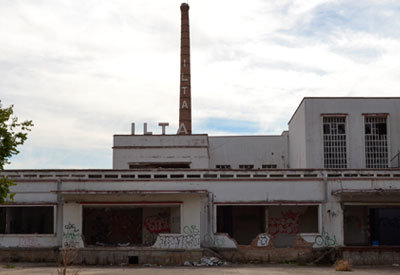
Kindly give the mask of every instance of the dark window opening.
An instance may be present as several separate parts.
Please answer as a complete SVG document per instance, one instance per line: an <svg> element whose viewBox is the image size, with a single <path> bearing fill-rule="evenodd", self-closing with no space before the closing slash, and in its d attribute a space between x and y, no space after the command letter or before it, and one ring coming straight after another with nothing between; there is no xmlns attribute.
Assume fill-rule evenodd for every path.
<svg viewBox="0 0 400 275"><path fill-rule="evenodd" d="M365 134L371 134L371 124L365 124Z"/></svg>
<svg viewBox="0 0 400 275"><path fill-rule="evenodd" d="M0 207L0 234L54 234L54 206L25 206L23 207Z"/></svg>
<svg viewBox="0 0 400 275"><path fill-rule="evenodd" d="M277 164L263 164L262 167L264 169L276 169L277 168Z"/></svg>
<svg viewBox="0 0 400 275"><path fill-rule="evenodd" d="M323 134L330 134L330 125L328 124L323 124Z"/></svg>
<svg viewBox="0 0 400 275"><path fill-rule="evenodd" d="M298 206L300 205L290 206L269 206L268 209L269 216L268 223L268 232L271 236L275 247L293 247L297 234L302 233L318 233L318 206Z"/></svg>
<svg viewBox="0 0 400 275"><path fill-rule="evenodd" d="M275 247L292 247L297 234L300 233L318 233L318 206L239 206L217 206L217 232L223 233L227 233L241 245L249 245L255 237L259 234L267 232L271 235Z"/></svg>
<svg viewBox="0 0 400 275"><path fill-rule="evenodd" d="M400 207L383 207L375 206L377 207L359 206L345 206L344 211L344 244L352 246L375 246L386 245L396 246L400 245Z"/></svg>
<svg viewBox="0 0 400 275"><path fill-rule="evenodd" d="M345 134L345 124L339 124L337 125L338 129L338 134Z"/></svg>
<svg viewBox="0 0 400 275"><path fill-rule="evenodd" d="M216 165L216 169L231 169L231 165Z"/></svg>
<svg viewBox="0 0 400 275"><path fill-rule="evenodd" d="M154 162L155 163L130 163L129 165L129 169L189 169L190 167L190 163L186 163L174 162L175 163L162 162L158 163Z"/></svg>
<svg viewBox="0 0 400 275"><path fill-rule="evenodd" d="M230 237L234 238L238 244L243 245L249 245L252 241L257 235L266 231L265 226L265 206L217 206L217 232L224 233L228 233Z"/></svg>
<svg viewBox="0 0 400 275"><path fill-rule="evenodd" d="M152 246L156 240L159 233L180 233L180 206L166 207L144 207L112 206L108 207L100 206L83 207L83 238L85 245L94 246Z"/></svg>
<svg viewBox="0 0 400 275"><path fill-rule="evenodd" d="M239 168L242 169L253 169L254 167L254 165L250 164L243 164L239 165Z"/></svg>

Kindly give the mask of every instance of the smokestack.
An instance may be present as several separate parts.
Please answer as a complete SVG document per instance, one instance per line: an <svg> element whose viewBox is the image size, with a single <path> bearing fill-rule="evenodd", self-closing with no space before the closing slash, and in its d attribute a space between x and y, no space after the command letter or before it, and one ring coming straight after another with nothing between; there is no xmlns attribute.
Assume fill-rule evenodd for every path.
<svg viewBox="0 0 400 275"><path fill-rule="evenodd" d="M184 135L192 133L191 108L191 85L190 62L190 44L189 21L189 5L183 2L180 7L181 11L181 43L180 78L180 85L179 118L179 126L177 134Z"/></svg>

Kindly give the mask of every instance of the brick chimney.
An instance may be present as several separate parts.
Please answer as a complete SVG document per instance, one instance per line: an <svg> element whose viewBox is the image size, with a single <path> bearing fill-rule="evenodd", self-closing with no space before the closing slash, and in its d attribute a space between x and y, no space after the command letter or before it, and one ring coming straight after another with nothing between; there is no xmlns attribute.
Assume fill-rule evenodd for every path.
<svg viewBox="0 0 400 275"><path fill-rule="evenodd" d="M181 11L181 51L180 74L180 85L179 118L179 126L177 134L182 135L192 134L191 107L191 85L190 62L190 44L189 21L189 5L186 3L182 3L180 7Z"/></svg>

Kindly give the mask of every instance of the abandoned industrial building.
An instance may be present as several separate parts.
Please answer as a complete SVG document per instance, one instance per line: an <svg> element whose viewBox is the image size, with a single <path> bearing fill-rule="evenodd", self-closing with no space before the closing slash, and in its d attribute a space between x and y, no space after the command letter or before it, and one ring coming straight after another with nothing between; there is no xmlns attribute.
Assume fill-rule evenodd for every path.
<svg viewBox="0 0 400 275"><path fill-rule="evenodd" d="M355 264L378 263L394 263L400 261L400 156L400 98L304 98L288 122L288 130L279 135L251 136L213 136L192 133L191 112L190 54L188 4L181 4L182 24L179 117L179 129L176 135L165 135L166 123L160 123L162 134L152 134L145 129L143 134L136 134L134 123L130 133L114 135L112 169L74 170L3 170L2 175L14 180L15 201L0 206L0 255L2 259L43 260L53 257L60 247L72 247L79 250L79 262L91 264L136 263L182 264L185 260L195 260L212 250L229 261L276 261L309 259L317 249L336 248Z"/></svg>

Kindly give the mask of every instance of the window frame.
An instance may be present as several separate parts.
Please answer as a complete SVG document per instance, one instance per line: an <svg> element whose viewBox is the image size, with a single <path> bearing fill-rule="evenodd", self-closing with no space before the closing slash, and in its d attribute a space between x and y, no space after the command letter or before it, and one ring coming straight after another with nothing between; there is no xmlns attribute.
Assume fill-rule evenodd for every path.
<svg viewBox="0 0 400 275"><path fill-rule="evenodd" d="M322 168L325 169L350 169L348 168L352 166L350 164L350 160L349 139L349 117L347 113L322 113L320 117L320 127L321 149L321 160ZM345 137L346 147L345 145L346 153L346 167L340 168L325 167L325 160L324 139L324 118L328 118L329 117L333 118L338 117L344 117L345 119Z"/></svg>
<svg viewBox="0 0 400 275"><path fill-rule="evenodd" d="M391 167L391 160L392 156L391 151L390 127L390 117L389 113L363 113L362 116L362 140L363 144L362 149L363 154L362 155L362 159L364 168L369 169L386 169ZM385 168L367 168L366 147L366 136L365 129L366 117L386 117L386 126L387 146L387 167Z"/></svg>
<svg viewBox="0 0 400 275"><path fill-rule="evenodd" d="M0 237L13 237L34 236L41 237L52 236L56 236L57 234L57 204L53 203L51 204L14 204L0 205L1 208L14 207L52 207L53 209L53 228L52 233L0 233Z"/></svg>

